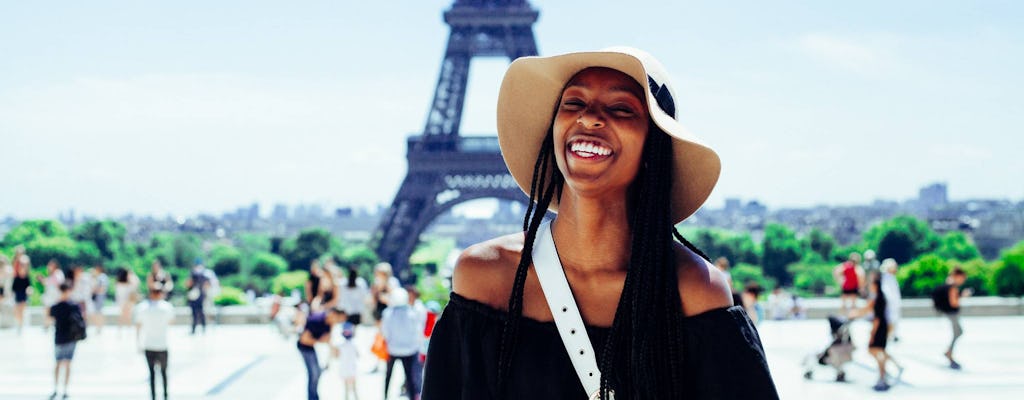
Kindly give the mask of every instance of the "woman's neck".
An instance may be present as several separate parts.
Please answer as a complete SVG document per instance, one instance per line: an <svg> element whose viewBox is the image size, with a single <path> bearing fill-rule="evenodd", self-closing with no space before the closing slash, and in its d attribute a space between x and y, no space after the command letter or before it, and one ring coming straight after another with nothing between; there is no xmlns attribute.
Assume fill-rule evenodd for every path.
<svg viewBox="0 0 1024 400"><path fill-rule="evenodd" d="M560 259L564 268L582 273L620 271L627 269L630 254L631 230L625 201L605 201L583 198L571 198L565 196L559 206L558 216L552 226L552 233Z"/></svg>

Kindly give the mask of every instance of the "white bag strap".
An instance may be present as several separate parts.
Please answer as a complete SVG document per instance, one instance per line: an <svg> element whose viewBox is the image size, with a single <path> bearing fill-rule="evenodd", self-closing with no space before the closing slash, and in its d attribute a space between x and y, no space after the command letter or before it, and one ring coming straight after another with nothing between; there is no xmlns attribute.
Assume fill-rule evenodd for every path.
<svg viewBox="0 0 1024 400"><path fill-rule="evenodd" d="M585 391L590 398L594 398L600 387L601 375L596 362L596 357L582 318L568 283L557 253L550 230L550 223L543 223L538 229L532 255L535 268L544 294L563 343Z"/></svg>

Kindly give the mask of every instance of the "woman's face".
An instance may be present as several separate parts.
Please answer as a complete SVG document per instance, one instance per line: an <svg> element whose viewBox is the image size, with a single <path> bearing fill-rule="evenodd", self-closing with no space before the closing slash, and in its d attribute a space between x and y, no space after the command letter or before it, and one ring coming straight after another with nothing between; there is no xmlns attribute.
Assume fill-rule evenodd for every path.
<svg viewBox="0 0 1024 400"><path fill-rule="evenodd" d="M565 177L567 186L580 193L601 194L611 192L624 192L635 178L639 168L644 142L648 133L649 119L642 88L635 80L621 72L606 68L587 68L572 78L563 90L553 124L555 157L559 169Z"/></svg>

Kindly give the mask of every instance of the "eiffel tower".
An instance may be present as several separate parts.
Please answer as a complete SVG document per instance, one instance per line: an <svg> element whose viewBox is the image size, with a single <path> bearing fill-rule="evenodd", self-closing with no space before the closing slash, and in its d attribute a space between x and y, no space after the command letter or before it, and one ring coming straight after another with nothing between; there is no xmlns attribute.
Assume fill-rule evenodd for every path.
<svg viewBox="0 0 1024 400"><path fill-rule="evenodd" d="M433 219L459 203L481 198L495 198L524 202L528 201L508 172L501 156L496 136L482 137L460 137L459 130L470 63L473 57L507 57L510 61L520 57L538 54L532 28L539 14L526 0L456 0L450 9L444 12L444 19L451 29L432 104L423 133L409 138L407 145L408 172L396 196L373 236L378 257L392 264L396 276L405 283L413 278L408 268L409 259L422 233Z"/></svg>

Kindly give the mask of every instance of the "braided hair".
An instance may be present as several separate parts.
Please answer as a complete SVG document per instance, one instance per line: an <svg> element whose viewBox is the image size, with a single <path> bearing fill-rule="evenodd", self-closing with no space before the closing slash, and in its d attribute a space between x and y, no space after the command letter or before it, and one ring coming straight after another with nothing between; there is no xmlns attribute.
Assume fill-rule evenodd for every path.
<svg viewBox="0 0 1024 400"><path fill-rule="evenodd" d="M670 213L670 196L673 179L673 158L671 138L651 121L641 157L642 165L630 189L634 205L630 207L631 255L623 289L608 338L601 350L600 369L602 373L600 399L609 399L612 388L616 399L683 399L683 346L681 342L683 318L673 246L673 237L703 258L708 259L706 255L686 240L675 230ZM525 241L511 292L499 350L498 386L501 393L505 393L522 316L523 294L528 267L532 264L532 252L537 230L553 197L561 194L564 178L554 165L553 132L550 128L538 154L530 187L530 200L524 220Z"/></svg>

